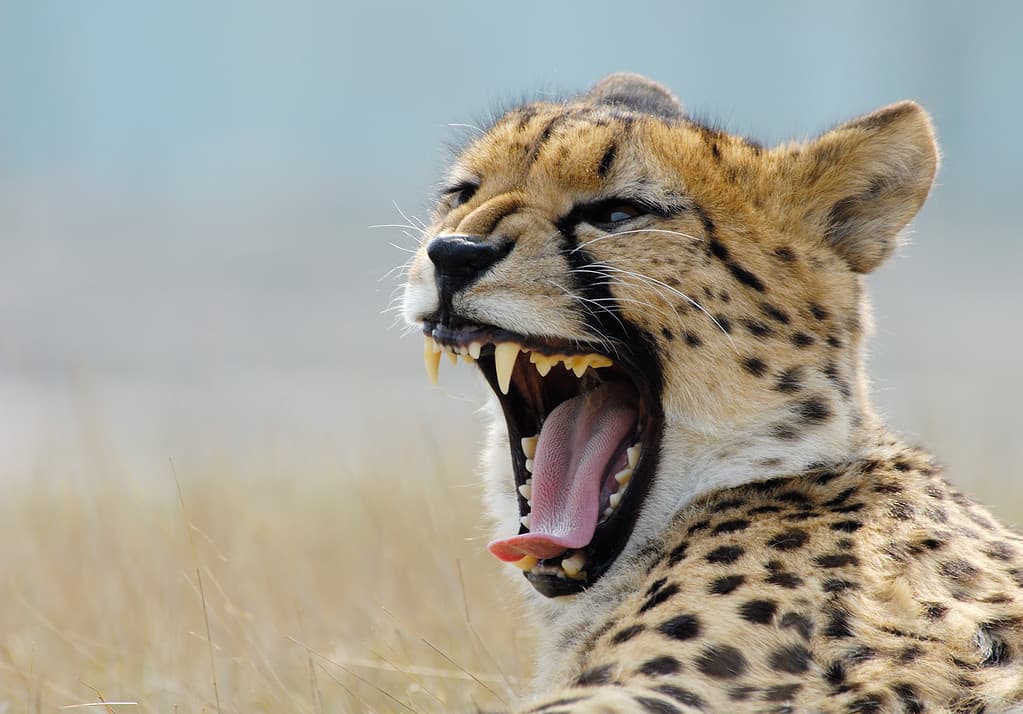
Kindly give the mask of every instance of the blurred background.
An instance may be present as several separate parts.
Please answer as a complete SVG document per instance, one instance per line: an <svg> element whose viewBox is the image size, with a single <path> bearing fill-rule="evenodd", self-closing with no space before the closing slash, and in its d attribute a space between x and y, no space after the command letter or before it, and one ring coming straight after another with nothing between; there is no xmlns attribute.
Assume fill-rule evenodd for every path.
<svg viewBox="0 0 1023 714"><path fill-rule="evenodd" d="M444 413L437 430L471 428L479 392L471 379L443 374L444 390L430 391L421 375L418 337L403 339L387 309L398 281L389 271L403 262L414 241L395 228L369 228L428 216L431 193L448 157L444 145L463 141L466 129L509 100L583 90L604 74L621 69L644 73L670 86L694 114L768 143L811 136L839 121L902 98L915 98L933 113L944 155L939 182L900 256L871 277L879 325L872 349L878 403L904 433L933 447L962 480L976 481L990 501L1014 485L1023 460L1018 369L1023 360L1018 199L1023 155L1017 120L1023 107L1022 5L1007 1L966 5L954 2L608 3L203 2L147 3L38 1L0 3L0 461L22 471L78 438L84 421L102 429L125 459L146 459L199 449L276 441L300 456L305 445L347 447Z"/></svg>
<svg viewBox="0 0 1023 714"><path fill-rule="evenodd" d="M607 73L624 69L646 74L670 86L695 115L768 144L811 136L841 121L905 97L917 100L933 114L944 154L938 182L900 254L869 278L878 320L870 358L877 405L901 433L935 451L957 483L1011 522L1022 525L1023 281L1020 224L1023 4L1015 2L543 2L243 1L0 0L0 543L0 700L34 711L120 695L154 711L220 709L219 695L238 710L329 711L454 710L454 703L491 705L515 692L530 663L524 627L492 603L508 594L483 548L474 469L483 391L468 370L442 365L440 390L426 384L418 335L407 335L391 306L415 232L399 227L429 216L431 195L454 145L501 104L583 90Z"/></svg>

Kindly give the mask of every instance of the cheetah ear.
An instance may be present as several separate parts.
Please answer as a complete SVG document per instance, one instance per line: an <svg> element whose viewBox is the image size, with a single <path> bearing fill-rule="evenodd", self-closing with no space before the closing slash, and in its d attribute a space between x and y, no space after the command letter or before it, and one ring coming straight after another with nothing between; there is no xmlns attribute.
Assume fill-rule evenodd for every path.
<svg viewBox="0 0 1023 714"><path fill-rule="evenodd" d="M612 74L599 81L593 88L582 97L584 101L594 104L603 104L623 107L633 111L644 113L667 119L676 119L684 116L683 107L673 95L663 86L638 74L624 73Z"/></svg>
<svg viewBox="0 0 1023 714"><path fill-rule="evenodd" d="M866 273L878 267L894 250L898 234L918 212L929 193L938 166L938 151L931 122L925 111L915 102L903 101L841 125L807 145L793 149L791 158L795 163L795 187L792 196L817 235L822 235L829 245L857 272Z"/></svg>

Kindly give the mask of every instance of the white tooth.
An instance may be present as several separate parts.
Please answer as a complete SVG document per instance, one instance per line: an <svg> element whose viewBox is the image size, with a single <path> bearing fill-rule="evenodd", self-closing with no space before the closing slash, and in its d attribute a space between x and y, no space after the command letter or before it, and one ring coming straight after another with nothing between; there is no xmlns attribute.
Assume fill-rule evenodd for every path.
<svg viewBox="0 0 1023 714"><path fill-rule="evenodd" d="M589 367L588 360L584 357L578 357L573 359L573 362L571 367L577 378L581 378L585 373Z"/></svg>
<svg viewBox="0 0 1023 714"><path fill-rule="evenodd" d="M424 351L424 361L427 374L432 384L438 385L438 378L440 355L436 341L429 335L425 336Z"/></svg>
<svg viewBox="0 0 1023 714"><path fill-rule="evenodd" d="M609 517L614 511L614 509L609 506L604 509L603 513L603 517Z"/></svg>
<svg viewBox="0 0 1023 714"><path fill-rule="evenodd" d="M435 340L434 340L433 344L433 348L435 352L439 353L443 351L445 347Z"/></svg>
<svg viewBox="0 0 1023 714"><path fill-rule="evenodd" d="M467 353L462 353L461 356L462 361L466 363L474 363L475 361L472 357L472 356Z"/></svg>
<svg viewBox="0 0 1023 714"><path fill-rule="evenodd" d="M518 491L522 496L522 497L528 501L531 499L531 484L523 484L518 487Z"/></svg>
<svg viewBox="0 0 1023 714"><path fill-rule="evenodd" d="M458 361L458 354L453 351L446 351L447 357L451 363L457 365Z"/></svg>
<svg viewBox="0 0 1023 714"><path fill-rule="evenodd" d="M495 351L495 364L499 387L502 393L508 395L511 377L520 348L518 344L511 342L505 342L496 346Z"/></svg>
<svg viewBox="0 0 1023 714"><path fill-rule="evenodd" d="M609 500L610 508L614 509L618 506L621 501L622 497L621 491L611 494Z"/></svg>
<svg viewBox="0 0 1023 714"><path fill-rule="evenodd" d="M520 517L520 523L528 529L531 528L531 522L530 513Z"/></svg>
<svg viewBox="0 0 1023 714"><path fill-rule="evenodd" d="M614 477L618 484L621 486L629 483L633 475L633 471L630 467L617 472Z"/></svg>
<svg viewBox="0 0 1023 714"><path fill-rule="evenodd" d="M535 567L539 561L536 557L529 555L525 555L520 559L511 563L512 565L525 571L528 571Z"/></svg>
<svg viewBox="0 0 1023 714"><path fill-rule="evenodd" d="M482 347L482 343L474 341L469 344L468 349L468 354L475 360L479 359Z"/></svg>
<svg viewBox="0 0 1023 714"><path fill-rule="evenodd" d="M640 444L635 444L627 449L628 468L635 469L640 457L642 448Z"/></svg>
<svg viewBox="0 0 1023 714"><path fill-rule="evenodd" d="M531 486L532 484L532 478L527 478L525 482L527 484Z"/></svg>
<svg viewBox="0 0 1023 714"><path fill-rule="evenodd" d="M521 440L521 444L522 450L527 459L534 459L538 436L533 436L531 437L523 437Z"/></svg>
<svg viewBox="0 0 1023 714"><path fill-rule="evenodd" d="M534 464L534 460L530 458L525 460L525 471L532 473Z"/></svg>
<svg viewBox="0 0 1023 714"><path fill-rule="evenodd" d="M561 567L569 577L573 577L579 574L586 563L586 558L584 553L578 551L569 557L565 558L561 561Z"/></svg>

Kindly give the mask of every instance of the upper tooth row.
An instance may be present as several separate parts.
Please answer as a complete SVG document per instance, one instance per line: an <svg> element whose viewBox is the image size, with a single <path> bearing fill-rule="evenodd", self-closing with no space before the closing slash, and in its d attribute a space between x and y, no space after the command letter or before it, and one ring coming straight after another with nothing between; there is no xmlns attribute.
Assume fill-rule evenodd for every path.
<svg viewBox="0 0 1023 714"><path fill-rule="evenodd" d="M503 395L508 393L511 377L519 352L530 352L530 361L536 368L541 376L546 376L555 364L563 363L566 369L572 370L577 377L582 377L589 367L598 368L611 366L613 362L608 357L596 354L574 355L547 355L529 350L514 342L503 342L495 345L495 364L499 387ZM446 352L453 363L457 363L457 355L461 355L465 361L472 361L479 358L483 346L481 342L471 342L467 345L450 346L439 343L431 335L425 335L424 360L428 376L433 384L437 384L441 352Z"/></svg>

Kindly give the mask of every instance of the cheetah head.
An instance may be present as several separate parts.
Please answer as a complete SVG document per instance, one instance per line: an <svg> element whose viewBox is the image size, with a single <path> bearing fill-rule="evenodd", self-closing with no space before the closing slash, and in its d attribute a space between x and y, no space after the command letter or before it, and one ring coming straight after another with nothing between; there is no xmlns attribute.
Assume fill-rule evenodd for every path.
<svg viewBox="0 0 1023 714"><path fill-rule="evenodd" d="M656 535L670 517L701 492L805 469L808 465L850 456L871 419L859 354L868 316L861 280L893 251L898 233L922 206L935 174L937 154L929 119L915 103L903 102L846 123L812 141L767 149L692 121L666 89L639 76L618 74L571 101L528 104L506 113L460 153L451 170L423 244L410 263L404 297L405 317L424 332L426 369L435 381L441 356L473 362L494 392L498 414L489 460L489 500L498 522L498 537L488 546L495 556L519 567L536 590L549 598L575 594L592 586Z"/></svg>

